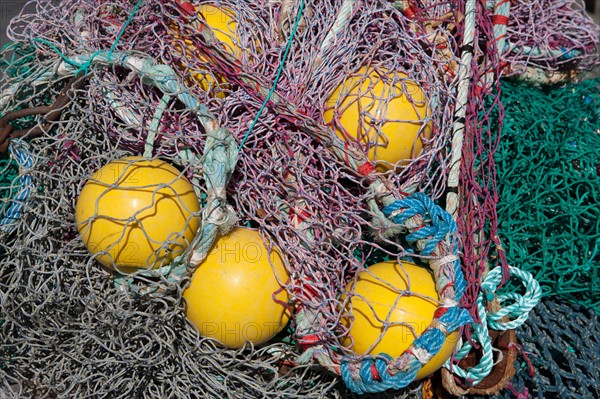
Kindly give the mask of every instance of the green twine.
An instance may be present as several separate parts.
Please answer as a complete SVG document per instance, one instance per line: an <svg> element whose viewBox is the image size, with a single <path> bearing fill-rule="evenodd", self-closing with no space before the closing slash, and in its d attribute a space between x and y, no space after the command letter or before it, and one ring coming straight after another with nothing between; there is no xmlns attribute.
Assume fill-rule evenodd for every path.
<svg viewBox="0 0 600 399"><path fill-rule="evenodd" d="M498 190L500 201L498 211L500 232L511 264L532 273L540 283L546 296L559 295L571 301L600 312L600 150L600 78L577 84L571 84L558 88L534 88L507 81L502 84L503 101L506 111L502 139L496 157L498 168Z"/></svg>
<svg viewBox="0 0 600 399"><path fill-rule="evenodd" d="M239 147L240 152L248 138L254 129L259 119L275 91L277 85L279 81L292 44L304 11L305 5L305 1L301 0L294 26L291 32L281 61L273 84L270 90L258 112L251 125L242 140Z"/></svg>
<svg viewBox="0 0 600 399"><path fill-rule="evenodd" d="M0 71L10 78L14 78L18 76L28 76L31 69L28 65L34 57L34 48L20 44L9 43L2 47L1 52L3 56L0 60ZM18 180L19 168L17 163L11 159L8 152L0 154L0 221L3 217L5 208L7 204L7 200L13 195L12 188L18 185ZM27 117L21 122L13 123L16 129L24 128L25 126L34 117ZM12 53L10 59L4 58L10 49ZM2 322L0 319L0 326Z"/></svg>
<svg viewBox="0 0 600 399"><path fill-rule="evenodd" d="M34 38L34 42L37 42L45 44L48 46L56 53L67 63L72 66L79 68L81 70L83 70L84 66L72 60L62 53L58 47L49 41L39 38Z"/></svg>
<svg viewBox="0 0 600 399"><path fill-rule="evenodd" d="M17 164L9 157L8 153L0 154L0 221L4 214L4 209L7 202L5 201L12 196L11 188L19 184L15 180L18 176L19 169Z"/></svg>
<svg viewBox="0 0 600 399"><path fill-rule="evenodd" d="M117 45L120 41L126 29L131 22L134 16L137 12L139 8L144 0L139 0L134 7L129 16L118 35L110 49L108 53L108 60L110 61L112 55ZM93 58L89 61L90 64Z"/></svg>
<svg viewBox="0 0 600 399"><path fill-rule="evenodd" d="M31 73L31 64L35 55L35 48L31 46L18 43L9 43L4 45L0 51L2 55L0 59L0 70L4 72L8 77L13 78L20 76L21 78L28 77ZM5 58L11 49L12 50L12 54L9 60Z"/></svg>
<svg viewBox="0 0 600 399"><path fill-rule="evenodd" d="M34 41L46 44L67 63L72 66L78 68L76 75L87 73L96 56L105 52L105 50L96 51L85 64L80 64L74 61L62 53L56 45L44 39L35 38ZM126 21L119 32L107 54L108 54L107 59L110 61L112 55L127 28L133 19L144 0L138 0L138 1L130 13Z"/></svg>

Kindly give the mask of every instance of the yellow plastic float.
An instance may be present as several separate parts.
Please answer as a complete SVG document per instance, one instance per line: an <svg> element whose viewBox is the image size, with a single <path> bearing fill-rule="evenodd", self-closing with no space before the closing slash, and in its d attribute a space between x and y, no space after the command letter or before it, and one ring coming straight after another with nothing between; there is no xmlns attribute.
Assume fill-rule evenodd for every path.
<svg viewBox="0 0 600 399"><path fill-rule="evenodd" d="M290 315L286 306L289 296L284 287L289 277L278 249L269 253L259 233L247 228L236 228L227 235L218 239L204 262L195 271L190 284L183 294L187 302L186 315L203 336L213 338L230 348L241 348L247 340L256 345L260 345L268 341L283 329L289 320Z"/></svg>
<svg viewBox="0 0 600 399"><path fill-rule="evenodd" d="M130 272L140 268L152 268L167 264L183 252L194 237L200 225L200 219L194 214L199 211L198 199L191 184L176 168L164 161L157 159L150 160L140 157L128 157L108 163L92 175L85 184L77 201L75 215L78 230L87 248L104 266L124 272Z"/></svg>
<svg viewBox="0 0 600 399"><path fill-rule="evenodd" d="M323 116L326 123L334 128L338 136L349 143L364 149L367 156L372 162L383 161L378 163L379 168L384 170L390 165L417 157L423 149L422 137L429 137L431 133L431 123L424 127L424 121L429 114L428 101L422 88L405 74L400 72L393 72L383 68L375 69L363 67L353 76L348 78L337 87L328 98ZM395 84L391 83L395 77Z"/></svg>
<svg viewBox="0 0 600 399"><path fill-rule="evenodd" d="M348 293L353 293L348 302L348 307L351 317L343 320L346 325L350 327L348 337L343 340L343 344L351 349L359 355L367 354L376 355L384 352L394 358L402 354L412 343L430 325L437 307L439 298L432 275L429 271L409 262L398 263L389 261L375 264L359 274L356 279L345 288ZM458 333L454 332L447 337L441 349L418 373L416 379L421 379L438 370L451 355L459 339ZM384 321L388 319L388 327L384 329ZM341 301L348 300L344 294Z"/></svg>

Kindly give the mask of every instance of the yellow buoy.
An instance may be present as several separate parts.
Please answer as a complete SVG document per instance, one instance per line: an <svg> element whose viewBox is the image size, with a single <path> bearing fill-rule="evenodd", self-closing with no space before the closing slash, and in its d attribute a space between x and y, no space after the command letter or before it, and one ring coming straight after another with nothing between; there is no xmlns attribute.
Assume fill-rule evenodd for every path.
<svg viewBox="0 0 600 399"><path fill-rule="evenodd" d="M283 329L291 316L283 304L288 302L290 296L283 287L289 277L279 252L275 250L270 253L259 233L247 228L236 228L227 235L218 239L208 256L195 272L188 288L184 291L183 295L187 302L186 315L203 336L216 339L230 348L241 348L247 340L258 346L268 341Z"/></svg>
<svg viewBox="0 0 600 399"><path fill-rule="evenodd" d="M238 37L236 33L237 29L237 16L235 12L225 7L219 7L208 4L203 4L195 8L197 13L202 15L206 22L213 32L217 40L221 42L227 52L237 57L241 54L241 50L237 43ZM216 85L217 81L224 84L224 79L218 75L216 79L206 70L192 70L192 74L196 82L206 91L212 90ZM192 59L197 58L202 61L207 61L202 57L197 57L192 41L184 38L184 42L188 47L182 50L178 45L176 49L180 56L183 55ZM180 39L180 34L174 33L175 39ZM223 93L218 93L221 98Z"/></svg>
<svg viewBox="0 0 600 399"><path fill-rule="evenodd" d="M379 163L378 166L393 164L416 157L421 153L423 146L422 138L430 136L431 124L423 127L425 119L429 114L427 97L421 87L414 81L409 79L405 73L393 72L383 68L376 70L364 67L354 76L347 79L333 91L326 101L326 108L324 112L324 119L327 124L333 126L338 136L349 143L359 145L371 161L384 161L390 164Z"/></svg>
<svg viewBox="0 0 600 399"><path fill-rule="evenodd" d="M196 8L198 13L202 15L206 21L207 25L211 28L214 33L216 38L224 45L226 50L231 54L238 55L241 51L236 42L238 39L236 34L237 28L237 16L235 12L225 7L218 7L207 4L203 4Z"/></svg>
<svg viewBox="0 0 600 399"><path fill-rule="evenodd" d="M199 211L198 199L191 185L176 168L162 160L150 160L140 157L128 157L110 162L94 173L84 186L77 201L75 215L78 230L87 248L92 254L96 254L99 262L110 268L125 272L133 271L137 268L152 268L167 264L184 251L195 235L200 225L199 218L193 214Z"/></svg>
<svg viewBox="0 0 600 399"><path fill-rule="evenodd" d="M385 353L395 358L402 354L412 343L431 323L439 299L431 273L425 269L404 261L401 265L392 261L375 264L359 274L355 280L346 287L347 294L342 295L342 301L346 300L346 295L351 295L347 309L352 317L344 319L344 323L350 327L348 337L343 340L344 344L360 355ZM458 333L454 332L447 337L441 349L418 373L416 379L424 378L439 369L451 355L458 341ZM389 327L384 328L384 322L387 318Z"/></svg>

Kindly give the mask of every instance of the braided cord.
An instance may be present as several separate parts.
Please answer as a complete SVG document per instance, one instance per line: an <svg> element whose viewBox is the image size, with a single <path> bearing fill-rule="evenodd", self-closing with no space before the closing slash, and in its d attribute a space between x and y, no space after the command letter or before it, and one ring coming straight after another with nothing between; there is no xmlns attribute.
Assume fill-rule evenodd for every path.
<svg viewBox="0 0 600 399"><path fill-rule="evenodd" d="M502 272L501 267L497 267L490 271L483 282L481 291L477 300L477 310L482 323L470 323L474 333L474 339L481 344L483 354L479 364L466 370L457 365L453 364L448 359L444 366L460 377L465 379L470 386L475 386L489 375L494 365L492 348L488 328L501 331L517 329L527 320L529 313L540 301L542 292L539 284L529 272L510 266L511 276L519 278L525 287L525 294L521 295L517 293L505 293L497 295L499 302L515 301L510 305L506 306L494 313L486 310L486 303L494 299L496 290L502 279ZM455 360L461 360L472 350L472 344L467 341L456 351ZM511 320L504 322L500 320L506 316Z"/></svg>
<svg viewBox="0 0 600 399"><path fill-rule="evenodd" d="M414 380L418 372L441 348L447 336L472 320L468 312L458 306L466 287L466 282L462 273L458 256L457 226L452 217L423 193L416 193L404 199L397 200L382 209L383 214L398 225L404 225L418 218L422 222L421 226L409 228L410 233L406 238L408 242L414 244L423 256L431 256L430 266L433 270L437 291L440 297L440 305L434 314L434 319L428 328L412 344L402 355L395 359L386 354L375 355L363 357L349 356L343 358L340 369L342 377L349 389L358 394L381 392L385 390L404 388Z"/></svg>
<svg viewBox="0 0 600 399"><path fill-rule="evenodd" d="M511 0L497 0L494 9L493 24L494 22L494 35L499 56L502 55L506 48L506 35L508 26L511 4Z"/></svg>
<svg viewBox="0 0 600 399"><path fill-rule="evenodd" d="M455 216L458 210L460 201L458 188L465 126L465 121L470 84L471 63L473 58L473 47L475 32L476 8L477 0L467 0L464 19L464 35L461 50L462 48L461 60L458 73L459 77L457 101L453 127L451 153L450 166L450 170L448 176L448 187L449 191L447 195L446 209L451 215Z"/></svg>
<svg viewBox="0 0 600 399"><path fill-rule="evenodd" d="M8 234L12 232L16 226L15 222L19 219L24 205L30 196L31 192L36 188L28 171L34 167L35 162L29 144L25 141L21 139L11 139L9 147L10 156L16 161L20 168L19 177L20 182L19 189L6 213L0 222L0 236L4 234Z"/></svg>
<svg viewBox="0 0 600 399"><path fill-rule="evenodd" d="M347 26L351 19L355 5L356 5L356 0L344 0L337 15L333 25L327 34L321 45L320 50L321 57L327 50L335 39L338 34Z"/></svg>

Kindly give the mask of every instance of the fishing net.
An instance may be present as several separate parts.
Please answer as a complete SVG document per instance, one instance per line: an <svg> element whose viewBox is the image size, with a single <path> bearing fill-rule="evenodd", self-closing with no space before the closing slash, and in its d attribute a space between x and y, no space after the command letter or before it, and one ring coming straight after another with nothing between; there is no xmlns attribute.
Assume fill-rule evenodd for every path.
<svg viewBox="0 0 600 399"><path fill-rule="evenodd" d="M543 300L534 310L524 328L517 333L528 358L521 363L512 385L499 397L510 398L592 398L600 396L599 372L597 367L600 344L598 340L598 315L592 310L554 298Z"/></svg>
<svg viewBox="0 0 600 399"><path fill-rule="evenodd" d="M172 1L32 1L35 10L14 19L8 30L14 44L3 52L5 62L1 102L0 147L19 168L18 178L5 177L10 190L2 201L0 277L2 393L9 397L334 397L388 391L391 397L410 397L419 391L418 383L410 385L421 366L439 350L447 334L461 327L465 341L449 368L459 376L452 383L465 390L486 378L495 361L487 328L512 330L522 324L540 296L535 282L529 275L507 265L497 232L495 158L503 109L498 99L500 61L496 43L501 34L491 16L503 2L490 6L478 1L368 2L207 2L234 19L214 29L192 4ZM151 187L132 181L131 190L149 190L157 199L165 187L184 177L190 181L202 207L189 218L202 220L198 232L184 251L176 236L164 241L162 248L172 253L152 269L129 273L119 265L111 247L94 257L80 239L74 212L80 192L93 173L111 161L133 155L165 161L177 167L171 181ZM291 325L266 346L228 349L213 339L202 337L186 317L182 292L218 237L243 224L258 229L268 244L280 248L291 279L283 283L293 315ZM382 320L383 330L406 326L415 343L395 360L383 355L356 356L344 341L350 327L342 320L352 319L342 295L346 286L379 260L410 261L433 268L438 298L429 298L437 307L432 324L419 336L407 323ZM407 154L390 161L382 153L397 131L414 130ZM508 278L509 272L525 282L525 294L492 295ZM457 365L474 347L482 347L481 365L465 371ZM343 114L357 108L356 132L344 125ZM386 120L386 111L399 101L408 113ZM128 227L141 220L99 215ZM126 175L135 162L127 157L115 178ZM420 296L408 289L395 289L398 298ZM107 270L96 261L105 255L110 259ZM502 311L487 309L490 303L503 303ZM329 98L338 88L339 100Z"/></svg>
<svg viewBox="0 0 600 399"><path fill-rule="evenodd" d="M596 338L598 304L597 277L599 262L597 258L598 225L577 228L580 223L589 223L588 219L596 220L597 202L593 197L599 186L597 169L598 121L598 78L560 87L537 88L507 80L502 82L502 102L506 108L502 138L496 156L498 163L498 192L501 199L498 204L499 229L510 263L529 271L536 276L546 297L532 312L524 328L516 332L522 347L518 348L524 355L517 368L515 378L498 397L511 398L585 398L598 396L598 342ZM587 204L587 196L592 196L591 202Z"/></svg>
<svg viewBox="0 0 600 399"><path fill-rule="evenodd" d="M556 88L537 89L509 82L503 84L503 103L507 110L504 120L503 136L497 156L498 166L498 194L502 200L498 207L501 235L507 247L507 256L513 265L532 272L540 283L545 295L558 295L597 311L600 298L600 235L598 202L600 193L600 156L597 149L600 144L599 93L600 81L596 79Z"/></svg>
<svg viewBox="0 0 600 399"><path fill-rule="evenodd" d="M598 62L597 48L598 26L583 12L584 2L540 0L528 0L519 2L501 1L494 16L497 28L507 24L506 33L501 43L503 53L502 57L505 69L503 73L507 76L512 75L532 83L556 83L575 77L578 69L592 69Z"/></svg>
<svg viewBox="0 0 600 399"><path fill-rule="evenodd" d="M15 163L11 161L7 154L3 154L0 158L0 167L2 171L0 179L0 198L4 199L12 197L10 190L12 183L16 177L18 173L18 167Z"/></svg>

